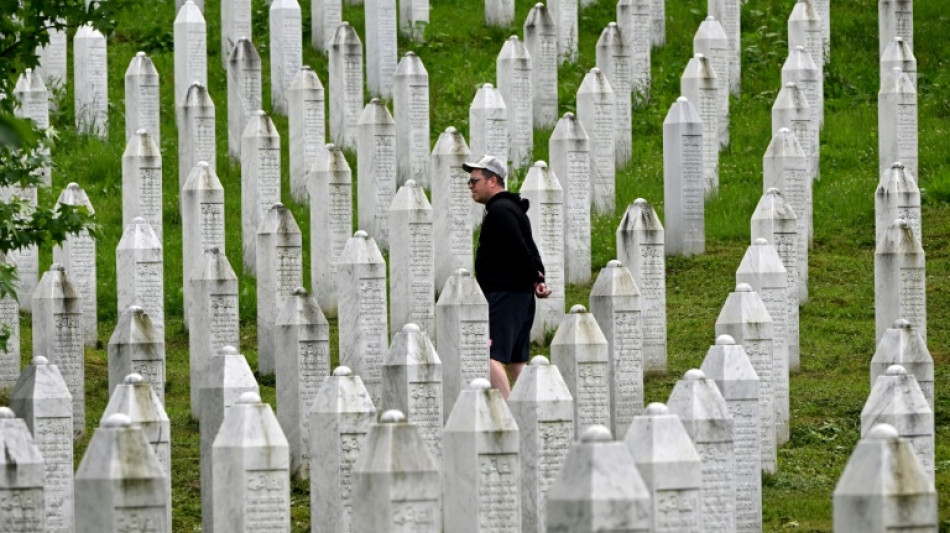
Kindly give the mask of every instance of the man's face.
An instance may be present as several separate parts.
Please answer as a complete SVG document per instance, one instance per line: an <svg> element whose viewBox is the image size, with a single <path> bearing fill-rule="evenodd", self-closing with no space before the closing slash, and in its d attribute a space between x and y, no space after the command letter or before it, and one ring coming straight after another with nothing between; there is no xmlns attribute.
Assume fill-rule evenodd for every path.
<svg viewBox="0 0 950 533"><path fill-rule="evenodd" d="M491 174L481 169L474 169L470 174L470 179L468 184L473 200L478 203L485 204L493 195L497 186L495 182L497 179Z"/></svg>

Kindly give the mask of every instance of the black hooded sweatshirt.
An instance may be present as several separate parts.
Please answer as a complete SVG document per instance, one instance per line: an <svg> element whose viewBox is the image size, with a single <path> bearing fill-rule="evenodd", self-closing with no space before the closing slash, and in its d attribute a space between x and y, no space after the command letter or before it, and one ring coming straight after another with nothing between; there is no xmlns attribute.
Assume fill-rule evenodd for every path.
<svg viewBox="0 0 950 533"><path fill-rule="evenodd" d="M494 195L486 204L486 214L483 220L475 260L476 278L483 292L534 292L534 283L543 282L544 267L538 249L533 239L529 219L526 213L529 208L529 201L520 197L518 193L503 191Z"/></svg>

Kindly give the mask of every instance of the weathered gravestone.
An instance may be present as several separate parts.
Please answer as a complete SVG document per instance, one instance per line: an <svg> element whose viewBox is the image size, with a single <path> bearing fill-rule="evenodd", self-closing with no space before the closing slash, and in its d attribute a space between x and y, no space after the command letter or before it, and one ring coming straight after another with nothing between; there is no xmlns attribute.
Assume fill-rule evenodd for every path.
<svg viewBox="0 0 950 533"><path fill-rule="evenodd" d="M380 422L371 427L362 450L353 469L353 531L372 531L382 533L399 533L405 531L424 533L437 533L442 531L441 490L439 469L436 462L427 450L417 424L408 422L405 415L400 410L388 410L381 415Z"/></svg>
<svg viewBox="0 0 950 533"><path fill-rule="evenodd" d="M49 113L50 109L50 96L41 74L36 70L28 68L17 78L13 92L16 102L14 109L14 115L20 118L32 120L36 128L40 130L47 130L50 125ZM52 183L51 169L47 165L33 171L42 178L42 184L49 187ZM36 148L37 153L49 155L49 148L40 146Z"/></svg>
<svg viewBox="0 0 950 533"><path fill-rule="evenodd" d="M173 26L174 44L174 101L176 105L184 99L190 86L196 82L206 86L208 81L207 70L207 25L201 9L193 0L186 0L177 13Z"/></svg>
<svg viewBox="0 0 950 533"><path fill-rule="evenodd" d="M441 469L442 456L443 400L442 373L442 365L438 355L427 334L415 324L407 323L402 327L400 332L394 335L394 340L386 358L382 365L382 406L388 409L396 409L408 416L409 422L417 427L419 435L436 469Z"/></svg>
<svg viewBox="0 0 950 533"><path fill-rule="evenodd" d="M241 158L242 147L242 138L248 123L257 111L262 108L262 65L260 55L252 42L246 37L241 37L234 45L226 64L227 78L228 139L229 153L232 158Z"/></svg>
<svg viewBox="0 0 950 533"><path fill-rule="evenodd" d="M50 362L59 368L72 396L73 428L77 437L83 435L85 430L85 398L83 326L83 315L81 295L71 281L62 265L54 263L42 277L33 295L33 318L32 325L34 354L46 354Z"/></svg>
<svg viewBox="0 0 950 533"><path fill-rule="evenodd" d="M649 491L652 502L652 531L659 533L698 533L703 531L704 519L702 511L702 466L701 459L688 433L677 415L671 413L666 404L652 403L647 406L643 415L634 418L624 440Z"/></svg>
<svg viewBox="0 0 950 533"><path fill-rule="evenodd" d="M782 446L789 440L790 402L789 383L789 373L790 331L799 327L791 324L792 319L798 320L798 315L791 316L788 298L787 272L775 248L765 239L759 238L748 248L736 272L736 284L747 283L753 291L758 294L772 320L773 342L772 346L776 423L777 445Z"/></svg>
<svg viewBox="0 0 950 533"><path fill-rule="evenodd" d="M352 196L351 187L352 173L341 149L332 144L326 144L325 157L318 158L308 176L308 187L310 202L311 286L315 297L327 315L336 316L338 303L337 288L338 261L347 241L352 233Z"/></svg>
<svg viewBox="0 0 950 533"><path fill-rule="evenodd" d="M723 28L728 38L729 50L729 73L727 78L729 82L729 92L738 97L740 93L741 69L741 0L708 0L708 15L714 17L721 22Z"/></svg>
<svg viewBox="0 0 950 533"><path fill-rule="evenodd" d="M891 72L893 68L901 68L903 72L909 76L915 87L917 86L917 62L912 50L908 44L899 36L895 36L881 56L880 62L881 72L881 84L885 82L887 75Z"/></svg>
<svg viewBox="0 0 950 533"><path fill-rule="evenodd" d="M795 82L786 82L778 94L772 108L772 133L773 137L783 128L788 128L794 134L810 163L809 175L811 179L816 180L820 178L819 133L819 126L811 111L811 106L805 93Z"/></svg>
<svg viewBox="0 0 950 533"><path fill-rule="evenodd" d="M640 290L642 317L644 368L644 374L665 374L667 365L665 242L664 229L653 207L644 199L638 198L627 209L616 233L617 251L620 262L629 269Z"/></svg>
<svg viewBox="0 0 950 533"><path fill-rule="evenodd" d="M364 446L365 437L370 428L376 421L376 410L359 376L354 376L348 367L338 366L322 384L313 400L310 413L310 503L311 515L322 519L311 520L311 533L347 533L352 530L353 492L354 485L353 468Z"/></svg>
<svg viewBox="0 0 950 533"><path fill-rule="evenodd" d="M539 2L532 7L527 16L523 26L525 46L532 60L531 81L532 93L533 127L548 129L557 122L558 104L558 29L550 8Z"/></svg>
<svg viewBox="0 0 950 533"><path fill-rule="evenodd" d="M431 188L433 178L429 177L430 125L430 112L429 79L428 74L420 58L414 52L407 52L396 66L393 81L393 111L396 128L397 184L401 185L411 178L423 188ZM411 0L402 0L401 6L409 4ZM416 0L427 4L429 0Z"/></svg>
<svg viewBox="0 0 950 533"><path fill-rule="evenodd" d="M117 412L108 416L94 433L75 474L76 503L75 532L121 533L134 523L142 529L159 533L171 532L171 500L168 491L168 478L162 465L146 438L144 430L125 414Z"/></svg>
<svg viewBox="0 0 950 533"><path fill-rule="evenodd" d="M631 58L630 68L631 90L647 95L651 86L651 57L653 21L653 5L656 0L619 0L616 6L616 20L625 44Z"/></svg>
<svg viewBox="0 0 950 533"><path fill-rule="evenodd" d="M291 472L296 478L305 479L309 478L310 462L310 409L317 392L330 373L330 335L329 324L316 301L303 287L298 287L284 303L274 326L276 364L277 416L290 447Z"/></svg>
<svg viewBox="0 0 950 533"><path fill-rule="evenodd" d="M245 358L233 347L227 346L211 357L204 369L199 391L200 433L200 445L202 530L216 531L214 513L215 509L212 456L212 446L224 420L226 409L236 402L244 392L259 393L259 387Z"/></svg>
<svg viewBox="0 0 950 533"><path fill-rule="evenodd" d="M324 157L326 138L325 97L324 87L315 72L308 66L303 66L294 76L286 92L288 114L289 136L290 184L291 197L299 203L306 203L308 196L308 182L307 175L319 157Z"/></svg>
<svg viewBox="0 0 950 533"><path fill-rule="evenodd" d="M524 368L514 386L508 399L508 406L518 426L520 434L521 478L520 494L522 514L522 530L531 533L546 533L545 513L547 494L556 480L574 440L574 408L572 396L557 367L549 363L548 359L542 356L534 356L529 365Z"/></svg>
<svg viewBox="0 0 950 533"><path fill-rule="evenodd" d="M610 392L611 421L616 435L625 435L633 417L641 413L643 408L643 379L644 371L642 313L640 291L630 271L617 260L611 260L601 271L590 292L590 310L607 339L609 364L608 369Z"/></svg>
<svg viewBox="0 0 950 533"><path fill-rule="evenodd" d="M393 76L396 68L397 60L397 13L396 0L365 0L365 15L366 63L366 81L368 90L372 95L387 99L392 97Z"/></svg>
<svg viewBox="0 0 950 533"><path fill-rule="evenodd" d="M394 120L382 99L374 98L366 106L359 118L357 152L357 190L358 226L376 239L379 246L383 249L389 249L389 208L396 192L396 129Z"/></svg>
<svg viewBox="0 0 950 533"><path fill-rule="evenodd" d="M917 91L910 77L899 68L894 67L882 82L878 98L879 165L879 174L881 174L895 161L902 161L912 176L918 176L918 100Z"/></svg>
<svg viewBox="0 0 950 533"><path fill-rule="evenodd" d="M934 414L916 378L900 365L892 365L873 382L872 388L861 414L861 432L864 437L876 424L883 423L889 424L897 430L899 435L909 441L924 470L930 478L934 479L935 463Z"/></svg>
<svg viewBox="0 0 950 533"><path fill-rule="evenodd" d="M221 55L222 65L227 69L230 56L240 39L245 38L249 40L253 38L252 11L251 2L247 0L225 0L220 4L221 18L220 28L221 38Z"/></svg>
<svg viewBox="0 0 950 533"><path fill-rule="evenodd" d="M52 533L68 533L73 531L74 505L74 481L72 399L66 384L56 365L50 365L46 357L36 355L30 365L24 368L10 397L10 406L19 417L24 419L43 458L45 531Z"/></svg>
<svg viewBox="0 0 950 533"><path fill-rule="evenodd" d="M613 214L615 207L615 142L614 137L616 132L615 117L615 94L605 74L600 69L595 67L584 77L576 95L577 118L589 136L591 149L590 156L590 200L593 211L600 214Z"/></svg>
<svg viewBox="0 0 950 533"><path fill-rule="evenodd" d="M881 239L891 222L899 218L907 222L918 241L922 242L921 219L921 203L920 192L915 178L905 167L902 162L893 162L890 167L882 173L875 195L875 208L876 242Z"/></svg>
<svg viewBox="0 0 950 533"><path fill-rule="evenodd" d="M66 83L68 66L67 59L67 38L65 29L59 30L48 29L47 33L49 37L49 43L36 49L38 60L36 72L40 74L47 85L50 89L63 87ZM50 99L50 104L55 106L55 100ZM51 91L49 97L53 97Z"/></svg>
<svg viewBox="0 0 950 533"><path fill-rule="evenodd" d="M126 226L132 223L136 217L143 217L151 226L159 242L163 242L163 218L162 195L163 169L161 152L152 135L144 129L139 129L129 139L122 157L122 223Z"/></svg>
<svg viewBox="0 0 950 533"><path fill-rule="evenodd" d="M48 531L45 506L45 468L44 459L28 428L23 419L17 418L13 410L8 407L0 407L0 468L0 491L3 495L3 503L0 507L0 526L4 531L28 533L43 533Z"/></svg>
<svg viewBox="0 0 950 533"><path fill-rule="evenodd" d="M550 488L546 521L548 533L572 532L577 533L591 533L605 531L622 531L632 533L653 531L651 493L639 472L633 457L623 441L614 441L610 432L606 427L597 425L587 428L578 443L574 444L565 461L556 483Z"/></svg>
<svg viewBox="0 0 950 533"><path fill-rule="evenodd" d="M563 316L565 300L564 257L564 195L558 179L543 161L538 161L532 167L525 178L520 191L523 198L527 199L534 208L528 211L531 229L542 262L545 266L544 279L547 288L552 291L551 295L537 302L537 310L531 332L532 340L543 339L545 330L550 329L560 322Z"/></svg>
<svg viewBox="0 0 950 533"><path fill-rule="evenodd" d="M795 212L778 189L770 188L760 199L751 219L751 238L753 243L759 239L764 239L775 248L786 270L788 290L787 296L789 326L788 333L789 345L788 366L791 373L800 369L800 348L799 305L802 300L799 285L807 281L802 279L801 268L808 268L804 264L808 257L803 258L804 238L799 233Z"/></svg>
<svg viewBox="0 0 950 533"><path fill-rule="evenodd" d="M97 281L96 256L96 241L84 227L79 233L67 235L65 241L53 247L53 262L63 265L81 296L83 301L84 341L87 346L95 346L98 340L97 321ZM70 183L57 199L57 206L68 205L78 209L84 208L89 215L94 215L95 212L84 190L77 183ZM0 303L0 309L4 304Z"/></svg>
<svg viewBox="0 0 950 533"><path fill-rule="evenodd" d="M551 343L551 362L561 370L565 381L574 399L575 420L575 436L579 437L585 427L595 424L611 426L611 391L608 343L593 314L589 313L582 305L574 305L569 313L565 314Z"/></svg>
<svg viewBox="0 0 950 533"><path fill-rule="evenodd" d="M393 336L406 324L413 323L429 334L435 334L434 323L434 268L433 210L422 187L410 179L398 190L389 208L391 242L399 244L391 247L389 258L390 301L390 319ZM414 421L409 409L401 409Z"/></svg>
<svg viewBox="0 0 950 533"><path fill-rule="evenodd" d="M797 285L799 297L802 301L806 301L808 292L807 281L808 250L813 234L813 200L812 187L813 175L809 160L796 136L790 129L783 127L773 134L771 142L763 157L763 192L773 188L780 190L797 215L798 234L802 236L800 243L801 268L799 274L801 280Z"/></svg>
<svg viewBox="0 0 950 533"><path fill-rule="evenodd" d="M557 41L558 66L565 61L572 62L576 61L578 45L578 0L548 0L547 7L551 13L557 31L558 43Z"/></svg>
<svg viewBox="0 0 950 533"><path fill-rule="evenodd" d="M342 148L353 149L357 148L358 124L363 107L363 58L362 43L354 28L344 21L337 26L329 43L329 61L328 71L329 83L330 135L333 142Z"/></svg>
<svg viewBox="0 0 950 533"><path fill-rule="evenodd" d="M398 14L400 34L406 36L410 39L417 42L424 42L425 30L429 23L429 11L430 9L429 0L404 0L399 3L399 14Z"/></svg>
<svg viewBox="0 0 950 533"><path fill-rule="evenodd" d="M738 533L756 533L762 530L761 442L759 432L759 379L743 347L736 344L733 338L727 335L720 335L707 352L701 368L706 377L715 382L724 399L732 419L735 456L735 526Z"/></svg>
<svg viewBox="0 0 950 533"><path fill-rule="evenodd" d="M813 0L798 0L795 5L789 17L787 26L788 36L788 47L790 55L799 45L805 48L818 70L818 90L820 94L819 102L823 102L819 107L819 123L823 125L824 119L823 93L824 66L826 62L824 52L824 41L822 31L822 23L815 4Z"/></svg>
<svg viewBox="0 0 950 533"><path fill-rule="evenodd" d="M225 249L225 211L223 187L212 167L206 161L200 161L192 170L181 191L182 262L183 266L185 321L186 326L191 323L192 289L189 280L197 265L203 262L203 252L212 248Z"/></svg>
<svg viewBox="0 0 950 533"><path fill-rule="evenodd" d="M267 213L273 205L281 201L281 148L280 135L271 119L263 111L259 110L248 118L247 125L241 137L241 206L243 263L245 272L253 275L258 272L256 244L258 230Z"/></svg>
<svg viewBox="0 0 950 533"><path fill-rule="evenodd" d="M140 306L131 305L122 312L108 345L109 395L134 372L151 384L160 404L164 406L165 372L165 346L164 339L155 328L151 319Z"/></svg>
<svg viewBox="0 0 950 533"><path fill-rule="evenodd" d="M508 117L508 135L509 157L514 168L521 168L529 163L533 148L533 118L532 103L534 91L533 86L533 58L524 43L514 35L506 40L496 60L496 82L500 93L507 107Z"/></svg>
<svg viewBox="0 0 950 533"><path fill-rule="evenodd" d="M32 313L32 296L37 286L39 278L39 246L35 244L8 251L6 261L16 267L17 280L15 280L16 296L20 309L28 313ZM24 187L14 185L6 187L0 187L0 201L7 203L14 199L26 203L26 210L33 210L38 204L38 187L34 186Z"/></svg>
<svg viewBox="0 0 950 533"><path fill-rule="evenodd" d="M0 324L8 329L9 334L6 347L0 350L0 390L11 390L16 383L20 374L20 326L19 307L15 295L8 295L0 299ZM5 256L0 251L0 264L8 264Z"/></svg>
<svg viewBox="0 0 950 533"><path fill-rule="evenodd" d="M782 68L781 84L795 83L802 89L808 100L813 120L819 129L822 125L824 106L822 88L822 71L803 46L797 46L791 50Z"/></svg>
<svg viewBox="0 0 950 533"><path fill-rule="evenodd" d="M194 419L200 415L200 389L211 358L227 345L238 349L240 340L239 325L239 303L238 280L224 252L216 246L206 250L199 258L187 281L191 288L190 313L191 333L189 337L190 396L191 414Z"/></svg>
<svg viewBox="0 0 950 533"><path fill-rule="evenodd" d="M934 408L934 361L918 329L905 319L897 319L892 327L888 327L879 341L870 365L871 382L872 386L880 375L884 375L891 365L901 365L916 378L932 409Z"/></svg>
<svg viewBox="0 0 950 533"><path fill-rule="evenodd" d="M659 47L665 45L666 37L665 10L665 4L666 0L652 0L652 18L651 40L654 47Z"/></svg>
<svg viewBox="0 0 950 533"><path fill-rule="evenodd" d="M895 428L887 424L878 424L871 429L857 444L840 477L833 496L834 531L842 533L880 533L903 530L908 531L937 532L938 512L937 494L933 482L916 457L911 443L900 436Z"/></svg>
<svg viewBox="0 0 950 533"><path fill-rule="evenodd" d="M257 263L258 267L257 290L258 367L260 375L273 374L278 356L286 356L277 351L275 324L285 302L303 282L302 275L302 235L291 211L282 204L276 203L268 210L257 231Z"/></svg>
<svg viewBox="0 0 950 533"><path fill-rule="evenodd" d="M479 87L469 109L469 140L471 144L471 152L474 157L479 158L484 155L493 155L503 162L507 163L509 159L509 133L508 105L501 92L488 82ZM473 220L480 224L481 216L484 210L481 206L473 206Z"/></svg>
<svg viewBox="0 0 950 533"><path fill-rule="evenodd" d="M632 71L632 57L631 52L620 29L615 22L610 22L602 32L597 42L596 49L596 65L604 74L614 92L614 118L615 132L614 136L615 162L616 168L623 168L630 160L632 156L632 113L631 109Z"/></svg>
<svg viewBox="0 0 950 533"><path fill-rule="evenodd" d="M170 422L163 405L163 400L156 393L156 389L139 373L130 373L111 391L109 402L100 420L100 427L104 426L109 417L116 413L120 413L129 417L131 423L141 428L146 440L152 449L164 473L165 489L169 502L172 496L171 483L171 467ZM169 503L167 520L171 524L171 502Z"/></svg>
<svg viewBox="0 0 950 533"><path fill-rule="evenodd" d="M913 0L878 0L879 44L879 54L883 54L888 44L894 36L899 36L913 49L914 20L913 15Z"/></svg>
<svg viewBox="0 0 950 533"><path fill-rule="evenodd" d="M729 39L719 21L714 17L708 16L699 26L693 40L693 54L701 54L709 60L716 75L719 103L718 141L721 150L730 145L730 95L729 84L730 76Z"/></svg>
<svg viewBox="0 0 950 533"><path fill-rule="evenodd" d="M549 141L550 168L558 178L564 192L564 262L566 283L586 283L591 277L591 212L590 189L591 156L590 139L582 124L573 113L566 113L557 123Z"/></svg>
<svg viewBox="0 0 950 533"><path fill-rule="evenodd" d="M216 115L215 106L205 85L196 82L189 86L185 95L177 105L179 188L183 187L195 165L202 161L206 162L211 169L216 169L215 141L216 143L215 125Z"/></svg>
<svg viewBox="0 0 950 533"><path fill-rule="evenodd" d="M485 10L485 25L490 26L507 27L513 25L515 14L514 0L485 0L484 4Z"/></svg>
<svg viewBox="0 0 950 533"><path fill-rule="evenodd" d="M289 111L287 98L289 89L302 66L302 31L301 8L296 0L275 0L270 3L269 12L270 60L271 100L273 112L283 114Z"/></svg>
<svg viewBox="0 0 950 533"><path fill-rule="evenodd" d="M875 253L875 296L876 342L880 342L885 330L899 318L903 318L916 328L925 343L927 339L926 285L925 253L920 242L913 233L911 226L906 220L900 218L893 221L878 241Z"/></svg>
<svg viewBox="0 0 950 533"><path fill-rule="evenodd" d="M714 196L718 193L719 185L719 122L721 115L719 108L721 104L718 94L719 89L717 77L717 73L713 70L711 61L702 54L696 54L688 63L681 78L681 94L694 104L702 122L703 140L704 192L706 196Z"/></svg>
<svg viewBox="0 0 950 533"><path fill-rule="evenodd" d="M354 374L361 377L369 392L374 405L381 405L381 366L389 344L387 311L386 264L374 239L364 231L358 231L347 242L342 252L337 269L339 343L339 361L353 370Z"/></svg>
<svg viewBox="0 0 950 533"><path fill-rule="evenodd" d="M678 415L693 442L700 457L702 466L702 513L705 531L732 532L736 530L735 515L736 497L734 431L734 422L727 405L716 384L699 370L691 368L674 387L667 404L670 412Z"/></svg>
<svg viewBox="0 0 950 533"><path fill-rule="evenodd" d="M164 294L163 271L163 248L150 224L140 217L136 217L127 225L116 249L116 280L118 300L118 309L125 309L132 305L141 306L151 319L160 336L164 336Z"/></svg>
<svg viewBox="0 0 950 533"><path fill-rule="evenodd" d="M446 280L435 308L437 346L443 366L443 415L446 420L460 392L466 384L478 378L489 379L489 353L490 347L488 303L475 277L466 268L459 268Z"/></svg>
<svg viewBox="0 0 950 533"><path fill-rule="evenodd" d="M489 381L481 378L472 381L466 389L461 391L445 425L443 435L443 471L451 474L443 478L444 530L461 533L501 531L522 531L519 491L521 486L520 435L519 429L499 390L490 388Z"/></svg>
<svg viewBox="0 0 950 533"><path fill-rule="evenodd" d="M665 241L665 252L667 256L687 256L705 253L705 217L704 202L705 176L703 156L703 130L702 121L694 105L681 95L671 107L664 122L663 130L664 164L664 195L666 222Z"/></svg>
<svg viewBox="0 0 950 533"><path fill-rule="evenodd" d="M778 404L777 383L781 378L778 374L781 369L775 368L773 353L773 327L772 320L759 295L746 283L738 283L735 291L728 296L716 321L716 335L730 335L736 343L743 346L759 378L759 404L762 472L773 473L777 470L777 436Z"/></svg>
<svg viewBox="0 0 950 533"><path fill-rule="evenodd" d="M137 52L127 68L125 75L125 103L126 139L129 139L143 129L147 131L157 146L161 146L159 107L159 75L151 59L143 52Z"/></svg>
<svg viewBox="0 0 950 533"><path fill-rule="evenodd" d="M467 185L468 174L462 169L462 164L471 159L472 154L460 132L450 125L439 137L432 151L430 162L431 197L434 208L433 217L433 241L441 244L440 253L435 256L434 282L436 290L440 292L447 281L458 268L473 268L473 253L471 213L475 207Z"/></svg>
<svg viewBox="0 0 950 533"><path fill-rule="evenodd" d="M212 454L214 477L214 531L287 531L290 527L290 467L289 446L270 405L261 401L257 392L244 392L235 404L225 410L221 427L214 442Z"/></svg>
<svg viewBox="0 0 950 533"><path fill-rule="evenodd" d="M83 25L77 29L73 39L73 67L75 75L74 86L74 103L75 127L81 133L86 133L105 138L108 134L108 85L107 44L105 36L90 25ZM64 75L62 79L64 84L66 79Z"/></svg>
<svg viewBox="0 0 950 533"><path fill-rule="evenodd" d="M327 53L330 48L330 42L339 25L342 23L342 0L313 0L311 3L311 44L314 49L320 52Z"/></svg>

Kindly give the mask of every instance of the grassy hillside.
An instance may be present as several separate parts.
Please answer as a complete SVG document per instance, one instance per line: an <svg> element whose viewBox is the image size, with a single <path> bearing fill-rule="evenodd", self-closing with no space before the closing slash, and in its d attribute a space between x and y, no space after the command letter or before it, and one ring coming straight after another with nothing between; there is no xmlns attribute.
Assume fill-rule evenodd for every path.
<svg viewBox="0 0 950 533"><path fill-rule="evenodd" d="M764 530L831 531L831 492L859 435L860 412L869 390L868 364L874 351L873 262L874 235L873 194L878 180L876 98L879 79L876 0L853 0L833 3L831 61L825 72L826 120L822 136L822 177L814 189L815 244L810 256L810 299L801 310L801 370L791 381L792 439L779 453L779 473L764 479ZM107 401L107 342L116 322L115 248L121 235L121 156L125 146L123 75L136 50L149 53L161 75L168 381L165 392L172 424L174 531L197 531L200 525L198 426L188 416L187 334L182 325L181 231L177 187L177 137L174 125L172 31L174 0L140 2L122 16L117 31L109 37L110 137L105 141L73 134L72 91L68 88L51 120L61 131L52 190L41 193L40 201L52 202L70 180L86 189L104 232L98 246L100 348L86 351L88 436L96 426ZM714 337L714 323L724 299L735 284L734 272L749 242L749 218L761 194L761 159L770 139L770 108L780 86L780 69L787 53L786 22L793 0L749 0L742 11L742 96L732 101L732 146L721 155L720 196L706 205L707 254L697 257L668 259L669 376L646 381L647 401L665 401L676 379L691 367L698 367ZM950 433L948 376L950 307L950 86L948 16L942 2L917 2L915 16L920 98L920 184L924 192L923 234L928 263L929 346L936 362L937 486L941 492L942 526L950 529ZM399 42L399 52L416 51L430 75L432 142L449 125L468 135L468 107L478 85L495 79L495 58L507 36L518 32L533 1L517 1L517 28L484 28L482 2L433 0L427 43ZM594 220L593 265L598 269L615 256L614 232L626 205L642 196L662 210L662 120L679 92L679 78L691 54L692 35L706 14L705 0L667 1L667 45L653 52L653 98L634 110L634 158L618 176L618 213ZM207 0L209 91L217 106L218 173L226 191L227 254L240 276L240 167L227 156L226 79L221 65L219 0ZM574 110L574 94L584 74L594 65L594 46L601 30L615 17L612 0L603 0L581 12L578 62L564 65L559 72L560 113ZM241 350L256 369L256 280L241 274ZM270 108L266 1L254 0L254 41L264 59L264 109ZM307 484L297 483L292 494L294 531L310 531ZM304 63L312 66L327 88L327 60L309 48L309 2L304 4ZM309 272L309 219L306 206L290 206L304 231L304 269ZM284 200L288 202L287 120L274 116L283 144ZM361 6L344 6L344 16L363 37L363 15ZM549 131L535 131L535 159L547 159ZM567 304L587 303L590 285L569 287ZM23 315L23 364L31 360L30 316ZM274 378L261 379L263 398L274 403ZM41 269L49 265L51 250L43 250ZM77 465L89 437L77 444ZM348 156L356 177L355 155Z"/></svg>

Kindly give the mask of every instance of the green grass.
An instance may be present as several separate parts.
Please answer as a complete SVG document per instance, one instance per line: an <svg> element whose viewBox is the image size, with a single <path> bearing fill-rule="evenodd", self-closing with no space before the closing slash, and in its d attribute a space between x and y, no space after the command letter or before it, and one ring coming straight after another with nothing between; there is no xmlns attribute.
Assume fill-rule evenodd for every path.
<svg viewBox="0 0 950 533"><path fill-rule="evenodd" d="M831 64L826 68L826 121L822 136L822 177L814 191L815 246L810 255L810 299L801 310L801 372L791 377L792 440L779 452L779 473L764 478L764 530L831 531L831 492L859 435L859 414L869 390L868 364L874 351L873 271L873 194L877 181L876 95L878 82L876 1L854 0L833 4ZM182 325L181 231L177 189L177 151L174 119L172 38L173 0L140 3L121 17L117 32L109 37L110 134L106 142L73 134L72 93L68 89L52 121L62 132L55 154L54 189L41 193L39 201L52 202L70 180L80 183L89 195L104 233L98 245L100 348L86 350L87 437L76 445L77 464L107 402L107 355L104 347L117 321L114 250L121 235L121 155L124 149L123 74L135 51L145 50L161 74L162 141L165 175L164 191L167 372L166 397L172 428L174 531L196 531L200 526L198 426L188 416L187 334ZM760 0L743 7L743 94L732 102L731 147L721 154L720 195L706 205L707 254L697 257L668 259L669 376L646 380L646 400L664 402L676 379L691 367L698 367L714 337L714 323L725 297L734 286L734 272L749 242L749 219L761 193L761 158L769 142L771 104L780 86L780 70L786 55L786 20L792 1ZM922 229L928 258L929 345L936 364L937 479L943 528L950 528L950 417L948 329L950 322L950 150L950 86L948 17L941 2L917 2L916 26L920 100L920 185L926 189ZM479 84L495 81L495 59L507 35L517 32L533 1L518 0L515 29L484 28L481 1L433 0L427 43L400 42L399 54L413 49L422 59L430 75L432 142L449 125L467 134L468 106ZM703 0L667 1L667 45L653 52L653 96L634 110L634 158L617 176L617 214L594 219L593 262L596 271L615 255L614 233L625 206L639 196L650 200L662 214L662 120L679 92L679 77L690 56L693 33L706 14ZM217 107L218 174L226 190L227 254L240 277L241 350L256 369L256 280L240 274L240 167L227 156L226 83L219 52L219 1L207 0L209 88ZM581 12L578 62L563 65L559 73L560 112L574 111L574 94L584 74L594 65L594 46L601 30L614 18L614 3L603 0ZM284 195L304 233L305 285L309 285L309 216L306 208L289 202L286 117L274 116L284 147ZM269 75L266 1L254 0L254 37ZM307 484L293 485L293 531L309 531ZM304 3L304 58L328 88L326 59L309 48L309 3ZM30 316L22 315L23 364L31 358ZM344 6L344 16L363 37L362 7ZM549 131L535 131L535 159L547 159ZM588 303L589 285L569 287L567 304ZM263 398L274 403L274 380L261 380ZM270 109L269 82L265 80L263 100ZM51 252L43 249L41 269L49 265ZM355 154L348 154L355 178ZM337 324L330 322L334 345Z"/></svg>

